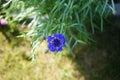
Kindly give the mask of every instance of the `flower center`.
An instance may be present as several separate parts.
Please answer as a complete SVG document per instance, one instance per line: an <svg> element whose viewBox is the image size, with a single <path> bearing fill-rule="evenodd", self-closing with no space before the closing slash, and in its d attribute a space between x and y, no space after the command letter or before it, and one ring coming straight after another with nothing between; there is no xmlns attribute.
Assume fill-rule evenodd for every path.
<svg viewBox="0 0 120 80"><path fill-rule="evenodd" d="M62 44L61 43L59 39L55 38L55 40L54 38L52 42L53 46L58 47Z"/></svg>

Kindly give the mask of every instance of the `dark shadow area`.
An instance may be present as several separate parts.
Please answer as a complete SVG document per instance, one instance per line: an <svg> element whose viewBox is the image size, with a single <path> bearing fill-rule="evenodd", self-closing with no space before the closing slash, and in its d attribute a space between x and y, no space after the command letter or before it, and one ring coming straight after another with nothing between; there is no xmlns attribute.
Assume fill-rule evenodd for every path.
<svg viewBox="0 0 120 80"><path fill-rule="evenodd" d="M120 1L120 0L114 0L115 3L119 3Z"/></svg>
<svg viewBox="0 0 120 80"><path fill-rule="evenodd" d="M80 71L80 73L81 73L85 76L85 80L120 80L120 18L119 16L115 16L111 18L110 17L109 22L107 21L106 20L104 30L103 32L99 32L95 34L94 38L97 42L97 44L92 46L91 45L83 48L79 47L77 47L77 49L75 51L76 55L75 53L74 61L75 61L77 65L76 69Z"/></svg>
<svg viewBox="0 0 120 80"><path fill-rule="evenodd" d="M2 33L10 43L12 39L12 38L16 38L16 36L20 35L20 33L18 29L11 29L10 26L7 25L3 26L5 25L0 25L0 32L2 32Z"/></svg>
<svg viewBox="0 0 120 80"><path fill-rule="evenodd" d="M13 48L17 46L17 47L21 45L25 39L26 38L21 37L17 37L20 36L23 30L24 29L20 29L18 28L22 26L19 25L14 28L11 26L7 25L3 26L5 25L0 25L0 33L2 33L2 34L5 38L9 45L11 45L12 48L13 46ZM2 39L1 35L0 38L1 39Z"/></svg>
<svg viewBox="0 0 120 80"><path fill-rule="evenodd" d="M0 25L0 32L2 32L2 33L6 38L8 41L12 41L11 40L9 36L9 32L10 28L8 26L4 26Z"/></svg>

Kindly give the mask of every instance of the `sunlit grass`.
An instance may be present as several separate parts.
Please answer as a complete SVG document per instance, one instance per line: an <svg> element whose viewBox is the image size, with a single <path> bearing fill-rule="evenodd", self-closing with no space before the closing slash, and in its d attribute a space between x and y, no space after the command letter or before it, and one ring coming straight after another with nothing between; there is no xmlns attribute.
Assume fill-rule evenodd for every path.
<svg viewBox="0 0 120 80"><path fill-rule="evenodd" d="M29 42L25 40L19 43L20 45L11 46L10 44L0 32L0 80L77 80L77 79L80 75L78 71L75 68L76 63L71 60L73 59L68 59L70 58L66 57L69 53L65 48L65 51L61 53L55 55L54 53L49 53L45 54L44 52L46 48L46 42L44 42L42 43L38 52L37 57L33 64L31 64L30 55L30 46ZM84 79L83 75L81 78L83 78L80 80L84 80ZM68 54L65 54L66 53Z"/></svg>

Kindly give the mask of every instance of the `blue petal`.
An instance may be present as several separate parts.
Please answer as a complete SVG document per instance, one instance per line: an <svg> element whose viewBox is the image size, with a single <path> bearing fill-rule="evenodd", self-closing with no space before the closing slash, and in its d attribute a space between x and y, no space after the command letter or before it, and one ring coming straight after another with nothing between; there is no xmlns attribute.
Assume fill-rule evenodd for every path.
<svg viewBox="0 0 120 80"><path fill-rule="evenodd" d="M64 36L63 35L59 35L59 39L60 39L63 45L65 44L66 40Z"/></svg>
<svg viewBox="0 0 120 80"><path fill-rule="evenodd" d="M59 34L59 33L55 34L53 36L58 38Z"/></svg>
<svg viewBox="0 0 120 80"><path fill-rule="evenodd" d="M62 46L61 48L60 46L57 50L57 52L59 52L63 50Z"/></svg>
<svg viewBox="0 0 120 80"><path fill-rule="evenodd" d="M56 48L50 44L48 44L48 47L51 52L56 52Z"/></svg>
<svg viewBox="0 0 120 80"><path fill-rule="evenodd" d="M49 42L54 38L52 36L48 36L47 41L48 42Z"/></svg>

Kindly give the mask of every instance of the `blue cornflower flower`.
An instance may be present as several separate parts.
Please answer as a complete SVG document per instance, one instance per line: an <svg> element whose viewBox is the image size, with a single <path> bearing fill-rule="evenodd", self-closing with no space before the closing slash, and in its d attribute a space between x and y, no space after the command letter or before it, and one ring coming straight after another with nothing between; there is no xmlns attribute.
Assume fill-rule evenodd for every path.
<svg viewBox="0 0 120 80"><path fill-rule="evenodd" d="M63 50L63 48L65 45L66 40L63 34L57 33L58 34L54 34L50 36L49 35L47 39L48 45L48 49L52 52L59 52Z"/></svg>

